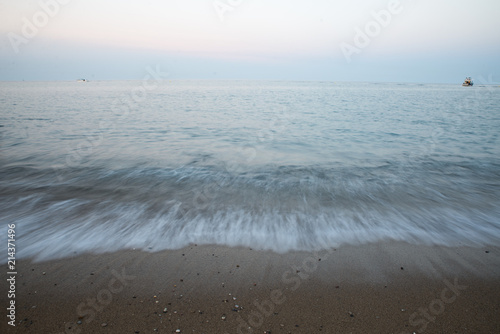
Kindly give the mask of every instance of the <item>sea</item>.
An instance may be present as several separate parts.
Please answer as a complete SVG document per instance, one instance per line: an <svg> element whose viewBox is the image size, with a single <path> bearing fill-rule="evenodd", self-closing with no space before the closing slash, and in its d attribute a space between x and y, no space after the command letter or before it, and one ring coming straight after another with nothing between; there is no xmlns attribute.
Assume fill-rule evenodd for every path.
<svg viewBox="0 0 500 334"><path fill-rule="evenodd" d="M347 244L356 245L378 242L406 242L411 244L479 247L500 243L500 87L492 85L463 87L459 84L206 80L164 80L154 81L22 82L0 82L0 244L7 245L9 225L15 227L16 257L44 260L68 257L84 253L101 253L136 248L149 252L207 244L268 250L279 252L322 250ZM0 260L6 263L7 253L4 247Z"/></svg>

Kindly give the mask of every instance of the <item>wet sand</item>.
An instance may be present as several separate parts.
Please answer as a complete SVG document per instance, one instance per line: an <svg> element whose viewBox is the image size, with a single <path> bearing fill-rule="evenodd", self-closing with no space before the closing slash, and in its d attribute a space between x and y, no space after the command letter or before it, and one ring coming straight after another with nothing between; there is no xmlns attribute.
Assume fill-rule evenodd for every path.
<svg viewBox="0 0 500 334"><path fill-rule="evenodd" d="M344 246L326 251L311 252L294 252L282 254L252 249L194 245L180 250L158 252L134 250L103 254L75 254L70 258L46 261L18 260L16 288L16 327L8 326L5 314L0 333L176 333L177 329L182 333L460 333L500 333L500 247L454 247L416 246L403 243L377 243L360 246ZM5 279L0 285L3 292L9 291Z"/></svg>

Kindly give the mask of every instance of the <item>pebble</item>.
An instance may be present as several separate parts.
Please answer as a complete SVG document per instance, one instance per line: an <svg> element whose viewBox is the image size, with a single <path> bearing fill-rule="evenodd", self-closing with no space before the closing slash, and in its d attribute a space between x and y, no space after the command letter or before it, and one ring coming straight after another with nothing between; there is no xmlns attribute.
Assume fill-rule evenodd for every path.
<svg viewBox="0 0 500 334"><path fill-rule="evenodd" d="M101 325L102 327L106 327L107 325L107 323L102 323Z"/></svg>
<svg viewBox="0 0 500 334"><path fill-rule="evenodd" d="M78 325L82 324L82 321L80 320L78 321L77 322Z"/></svg>
<svg viewBox="0 0 500 334"><path fill-rule="evenodd" d="M163 313L167 313L168 309L166 308L164 308Z"/></svg>
<svg viewBox="0 0 500 334"><path fill-rule="evenodd" d="M176 333L181 333L181 331L182 330L178 329L177 328Z"/></svg>

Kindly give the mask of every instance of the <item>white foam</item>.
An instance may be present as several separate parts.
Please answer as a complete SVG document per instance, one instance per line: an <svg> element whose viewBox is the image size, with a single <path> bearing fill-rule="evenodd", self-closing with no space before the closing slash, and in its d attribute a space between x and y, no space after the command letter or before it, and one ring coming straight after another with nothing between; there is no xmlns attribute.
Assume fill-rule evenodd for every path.
<svg viewBox="0 0 500 334"><path fill-rule="evenodd" d="M342 244L360 244L386 240L406 241L417 244L458 245L474 246L498 242L500 238L500 224L495 221L495 217L483 212L479 215L468 212L452 211L448 209L428 209L405 214L395 210L386 211L367 210L363 212L326 210L314 213L297 211L284 213L274 210L257 213L239 209L218 210L212 213L181 214L181 205L176 203L162 213L150 215L145 204L131 206L104 202L92 211L84 213L87 202L69 200L52 205L42 211L28 213L16 219L18 257L42 260L65 257L87 252L109 252L125 249L135 248L151 251L182 248L191 244L214 244L232 246L242 246L281 252L296 250L317 250L337 247Z"/></svg>

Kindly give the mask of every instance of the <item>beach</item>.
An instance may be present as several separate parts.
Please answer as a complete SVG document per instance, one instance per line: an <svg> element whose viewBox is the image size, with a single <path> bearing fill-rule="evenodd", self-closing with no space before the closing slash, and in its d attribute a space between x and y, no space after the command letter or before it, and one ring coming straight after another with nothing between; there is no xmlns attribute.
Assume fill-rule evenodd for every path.
<svg viewBox="0 0 500 334"><path fill-rule="evenodd" d="M500 35L500 1L317 1L311 2L222 0L202 1L0 1L0 30L5 36L0 53L0 181L0 310L0 334L142 334L146 333L217 334L417 334L500 333Z"/></svg>
<svg viewBox="0 0 500 334"><path fill-rule="evenodd" d="M0 118L2 141L0 160L0 219L5 229L0 235L0 244L11 244L0 255L0 263L7 264L0 287L4 312L0 333L260 333L499 333L500 267L500 241L500 155L498 141L500 89L478 85L471 89L445 84L204 80L177 80L161 82L138 102L132 99L142 81L91 81L84 84L75 82L30 82L0 83L4 93L0 106L9 112Z"/></svg>
<svg viewBox="0 0 500 334"><path fill-rule="evenodd" d="M445 247L414 245L404 243L387 242L362 245L347 245L324 251L278 253L247 248L203 245L192 245L182 249L157 252L130 250L101 254L76 254L72 257L47 261L22 260L18 262L15 327L2 325L8 333L172 333L244 333L497 333L500 329L499 311L500 289L500 253L498 247ZM1 290L8 289L4 279Z"/></svg>

